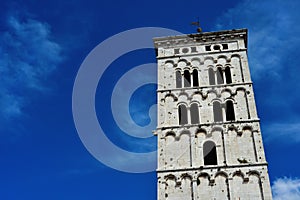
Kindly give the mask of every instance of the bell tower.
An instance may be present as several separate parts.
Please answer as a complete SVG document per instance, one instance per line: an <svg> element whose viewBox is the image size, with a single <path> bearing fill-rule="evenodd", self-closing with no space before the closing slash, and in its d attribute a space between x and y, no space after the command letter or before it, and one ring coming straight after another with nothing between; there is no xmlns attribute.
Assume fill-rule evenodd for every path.
<svg viewBox="0 0 300 200"><path fill-rule="evenodd" d="M158 166L157 170L158 200L196 200L201 199L208 200L271 200L272 198L267 167L260 128L260 121L257 115L252 84L247 57L247 29L200 33L159 38L154 38L154 43L157 51L158 77L157 103L158 107L158 124L155 133L158 139Z"/></svg>

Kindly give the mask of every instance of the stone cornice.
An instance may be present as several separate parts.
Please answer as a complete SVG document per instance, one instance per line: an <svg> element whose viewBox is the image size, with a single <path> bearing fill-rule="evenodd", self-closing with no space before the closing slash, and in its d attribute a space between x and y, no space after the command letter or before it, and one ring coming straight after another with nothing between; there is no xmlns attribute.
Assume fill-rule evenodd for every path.
<svg viewBox="0 0 300 200"><path fill-rule="evenodd" d="M181 35L172 36L155 38L153 39L155 47L156 48L162 47L165 48L171 48L190 45L200 44L204 44L210 42L217 41L221 41L231 39L243 38L245 42L245 46L247 47L247 29L235 29L231 30L212 32L207 32L191 34Z"/></svg>

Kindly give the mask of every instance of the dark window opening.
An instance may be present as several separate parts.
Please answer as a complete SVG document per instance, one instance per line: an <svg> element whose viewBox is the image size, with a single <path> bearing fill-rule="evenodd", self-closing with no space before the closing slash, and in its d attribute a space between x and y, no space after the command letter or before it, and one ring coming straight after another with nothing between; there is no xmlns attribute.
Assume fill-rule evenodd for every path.
<svg viewBox="0 0 300 200"><path fill-rule="evenodd" d="M226 109L225 107L226 113L226 121L231 121L235 120L234 108L233 103L232 101L227 101L226 104Z"/></svg>
<svg viewBox="0 0 300 200"><path fill-rule="evenodd" d="M182 79L181 72L180 71L176 71L176 88L181 88L182 86Z"/></svg>
<svg viewBox="0 0 300 200"><path fill-rule="evenodd" d="M179 105L178 109L179 123L181 125L187 124L188 123L187 116L187 109L185 105Z"/></svg>
<svg viewBox="0 0 300 200"><path fill-rule="evenodd" d="M204 165L217 165L217 154L216 147L215 143L211 141L208 141L204 143L203 148L204 161Z"/></svg>
<svg viewBox="0 0 300 200"><path fill-rule="evenodd" d="M193 86L199 86L198 72L197 68L196 70L195 68L193 71Z"/></svg>
<svg viewBox="0 0 300 200"><path fill-rule="evenodd" d="M191 52L194 52L192 53L196 52L197 52L197 51L196 47L191 47Z"/></svg>
<svg viewBox="0 0 300 200"><path fill-rule="evenodd" d="M222 122L223 120L222 110L221 105L219 102L215 101L213 104L213 105L214 121L217 122Z"/></svg>
<svg viewBox="0 0 300 200"><path fill-rule="evenodd" d="M211 49L210 45L206 46L205 47L206 52L207 51L211 51Z"/></svg>
<svg viewBox="0 0 300 200"><path fill-rule="evenodd" d="M189 71L187 70L185 70L184 73L184 87L191 87L191 76Z"/></svg>
<svg viewBox="0 0 300 200"><path fill-rule="evenodd" d="M200 185L200 181L201 180L197 179L197 185Z"/></svg>
<svg viewBox="0 0 300 200"><path fill-rule="evenodd" d="M174 54L179 54L179 49L174 49Z"/></svg>
<svg viewBox="0 0 300 200"><path fill-rule="evenodd" d="M227 67L226 66L225 71L226 83L228 84L232 83L232 81L230 69L231 68Z"/></svg>
<svg viewBox="0 0 300 200"><path fill-rule="evenodd" d="M182 53L188 53L189 51L189 49L187 48L183 48L182 51Z"/></svg>
<svg viewBox="0 0 300 200"><path fill-rule="evenodd" d="M215 50L220 50L220 46L218 45L214 45L213 48Z"/></svg>
<svg viewBox="0 0 300 200"><path fill-rule="evenodd" d="M198 124L199 122L199 112L198 105L197 103L193 103L193 105L192 103L190 108L191 120L191 124Z"/></svg>
<svg viewBox="0 0 300 200"><path fill-rule="evenodd" d="M209 71L209 84L211 85L215 85L215 79L214 72L212 68L209 68L208 73Z"/></svg>
<svg viewBox="0 0 300 200"><path fill-rule="evenodd" d="M222 68L218 67L217 70L217 84L223 84L224 83L223 76Z"/></svg>
<svg viewBox="0 0 300 200"><path fill-rule="evenodd" d="M223 48L223 50L228 49L228 44L222 44Z"/></svg>

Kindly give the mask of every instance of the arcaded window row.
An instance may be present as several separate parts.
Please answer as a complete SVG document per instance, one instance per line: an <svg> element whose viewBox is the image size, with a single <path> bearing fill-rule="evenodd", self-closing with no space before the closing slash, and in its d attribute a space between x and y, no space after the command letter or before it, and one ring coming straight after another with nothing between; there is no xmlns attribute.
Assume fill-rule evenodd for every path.
<svg viewBox="0 0 300 200"><path fill-rule="evenodd" d="M199 79L198 70L194 69L191 74L189 70L184 70L183 73L179 70L176 71L176 88L196 87L199 86ZM208 70L209 84L212 85L227 84L231 84L232 82L231 71L229 66L228 66L223 69L222 67L217 67L215 71L213 68L209 68Z"/></svg>
<svg viewBox="0 0 300 200"><path fill-rule="evenodd" d="M223 104L218 101L214 101L213 104L213 110L214 122L223 122L225 118L225 121L234 121L235 119L234 105L232 100L228 100ZM186 105L181 103L178 107L178 114L179 124L182 125L188 124L188 109ZM190 106L190 123L193 124L199 124L200 122L199 107L197 103L192 103Z"/></svg>

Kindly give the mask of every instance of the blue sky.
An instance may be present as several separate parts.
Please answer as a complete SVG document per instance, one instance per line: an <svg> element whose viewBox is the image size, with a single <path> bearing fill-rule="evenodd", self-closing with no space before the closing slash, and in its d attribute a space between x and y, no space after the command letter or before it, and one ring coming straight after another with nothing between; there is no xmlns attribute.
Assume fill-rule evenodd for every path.
<svg viewBox="0 0 300 200"><path fill-rule="evenodd" d="M93 157L81 142L73 121L72 110L72 91L76 75L84 59L95 46L109 37L125 30L142 27L164 27L184 33L193 33L196 29L189 24L199 17L203 31L214 31L226 29L249 28L249 62L253 80L258 111L260 118L273 192L277 200L282 199L300 199L300 177L298 153L300 149L300 120L299 68L298 53L300 29L298 25L300 18L298 10L300 3L292 0L282 1L277 0L207 1L123 1L118 0L106 1L84 1L80 0L68 1L11 1L5 0L0 3L0 156L0 199L135 199L156 199L156 172L135 174L117 171L106 166ZM155 137L143 139L133 137L125 133L117 126L110 109L110 100L113 89L122 75L134 67L146 63L155 62L154 52L150 49L131 52L114 61L104 73L99 83L96 95L97 116L108 138L115 144L128 151L137 152L147 152L155 150ZM150 84L140 88L133 93L129 103L130 114L138 125L147 125L150 121L148 111L156 99L154 86Z"/></svg>

